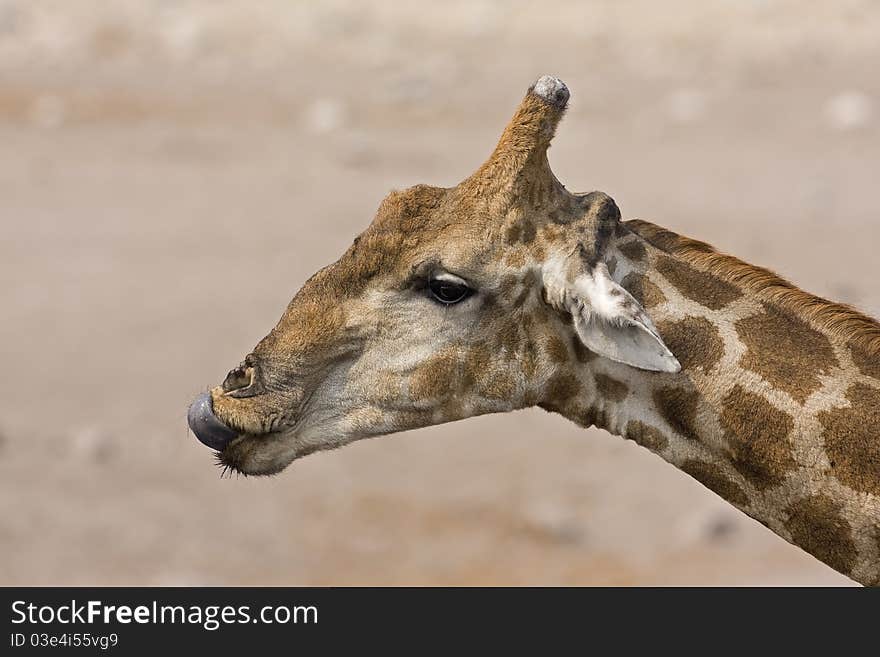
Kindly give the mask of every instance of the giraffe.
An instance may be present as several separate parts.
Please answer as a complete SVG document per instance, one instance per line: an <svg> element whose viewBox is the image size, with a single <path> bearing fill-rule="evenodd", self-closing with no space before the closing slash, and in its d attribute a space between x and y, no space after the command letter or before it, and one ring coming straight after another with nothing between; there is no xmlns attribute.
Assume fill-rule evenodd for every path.
<svg viewBox="0 0 880 657"><path fill-rule="evenodd" d="M192 402L187 419L197 439L216 450L220 465L245 474L275 474L297 458L365 438L492 413L539 407L586 427L597 426L651 450L787 540L863 585L880 584L880 324L850 308L810 295L769 271L721 253L710 246L641 220L623 221L615 201L603 192L571 193L553 175L546 153L571 95L562 81L546 75L531 86L485 164L451 189L419 185L387 195L372 222L338 261L314 274L294 297L276 326L223 382Z"/></svg>

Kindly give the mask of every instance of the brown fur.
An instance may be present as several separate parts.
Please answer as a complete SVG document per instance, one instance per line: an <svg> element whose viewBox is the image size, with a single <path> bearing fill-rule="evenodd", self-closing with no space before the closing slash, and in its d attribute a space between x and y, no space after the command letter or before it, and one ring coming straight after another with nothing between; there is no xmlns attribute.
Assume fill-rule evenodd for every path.
<svg viewBox="0 0 880 657"><path fill-rule="evenodd" d="M851 573L857 556L857 551L853 543L851 526L841 515L840 506L832 499L824 495L816 495L797 502L791 506L789 518L785 525L795 543L842 573Z"/></svg>
<svg viewBox="0 0 880 657"><path fill-rule="evenodd" d="M834 474L841 482L857 491L868 493L880 497L880 390L857 383L847 391L846 396L850 406L819 413L819 419L824 428L823 435L827 454Z"/></svg>
<svg viewBox="0 0 880 657"><path fill-rule="evenodd" d="M600 373L594 375L598 393L603 398L617 403L621 402L627 397L629 390L626 385L610 376Z"/></svg>
<svg viewBox="0 0 880 657"><path fill-rule="evenodd" d="M699 394L695 391L690 391L675 387L660 387L654 391L653 400L658 411L671 428L687 439L698 440L699 433L696 426L696 419L699 400Z"/></svg>
<svg viewBox="0 0 880 657"><path fill-rule="evenodd" d="M552 174L545 154L566 103L528 93L489 158L471 177L450 189L421 185L388 194L370 225L338 261L315 274L290 303L279 323L249 356L248 368L261 394L236 398L237 376L212 390L214 414L238 434L220 453L223 464L249 474L270 474L303 455L369 437L475 415L537 405L562 413L574 421L619 432L662 455L736 505L837 568L868 582L880 577L871 540L880 540L877 503L880 462L876 440L880 339L879 324L848 308L805 293L768 271L716 252L712 247L640 221L622 223L616 203L602 191L574 196ZM606 343L584 340L612 359L606 361L585 347L574 318L587 304L572 284L580 276L594 276L601 261L624 282L635 300L609 288L624 317L641 322L646 312L684 369L665 353L664 374L617 363ZM464 280L474 294L460 305L446 306L433 297L430 281L441 272ZM737 364L725 351L726 347L747 348ZM820 424L825 435L802 435Z"/></svg>
<svg viewBox="0 0 880 657"><path fill-rule="evenodd" d="M716 328L706 319L699 317L688 317L679 321L660 322L657 327L669 348L678 358L684 370L691 370L698 367L705 372L709 372L721 358L724 350L724 346Z"/></svg>
<svg viewBox="0 0 880 657"><path fill-rule="evenodd" d="M851 345L851 354L856 367L865 375L880 380L880 359L876 355L872 356L867 350L858 345Z"/></svg>
<svg viewBox="0 0 880 657"><path fill-rule="evenodd" d="M621 244L618 248L619 252L621 253L632 262L640 262L646 257L646 251L644 246L638 239Z"/></svg>
<svg viewBox="0 0 880 657"><path fill-rule="evenodd" d="M736 385L723 401L720 422L725 432L725 437L733 466L756 487L762 489L781 484L787 473L798 467L792 456L791 446L788 437L793 427L793 421L788 415L771 406L763 397L750 392Z"/></svg>
<svg viewBox="0 0 880 657"><path fill-rule="evenodd" d="M758 374L777 388L786 391L801 404L814 392L821 387L820 376L827 374L838 364L830 342L826 336L807 325L804 321L792 316L785 316L773 307L766 305L765 312L745 318L736 323L736 330L747 349L740 362L741 366Z"/></svg>
<svg viewBox="0 0 880 657"><path fill-rule="evenodd" d="M624 437L631 440L644 447L653 451L660 451L666 448L668 444L668 439L662 432L651 426L643 423L637 420L630 420L626 426Z"/></svg>
<svg viewBox="0 0 880 657"><path fill-rule="evenodd" d="M648 310L654 307L666 302L666 298L662 291L644 275L636 272L630 272L624 279L621 284L640 303Z"/></svg>
<svg viewBox="0 0 880 657"><path fill-rule="evenodd" d="M583 345L583 344L577 336L573 334L571 338L571 341L575 357L578 363L584 364L594 359L597 356Z"/></svg>
<svg viewBox="0 0 880 657"><path fill-rule="evenodd" d="M570 358L569 352L563 340L554 334L548 341L547 346L547 352L550 357L551 361L557 364L562 364L567 362Z"/></svg>
<svg viewBox="0 0 880 657"><path fill-rule="evenodd" d="M723 498L740 507L747 507L749 503L749 498L740 486L725 476L718 467L698 460L687 460L678 467L686 473Z"/></svg>
<svg viewBox="0 0 880 657"><path fill-rule="evenodd" d="M685 297L713 310L719 310L741 297L742 293L737 288L712 274L695 269L685 262L667 257L660 257L655 264L656 270Z"/></svg>
<svg viewBox="0 0 880 657"><path fill-rule="evenodd" d="M415 401L438 398L442 399L451 394L458 377L458 365L454 356L448 353L440 353L421 366L414 372L410 382L409 394Z"/></svg>
<svg viewBox="0 0 880 657"><path fill-rule="evenodd" d="M860 374L877 379L880 372L880 324L850 308L806 293L771 272L717 252L710 246L641 221L628 221L625 227L661 252L651 257L657 273L689 299L707 307L705 315L696 310L683 320L657 321L658 330L682 363L685 380L676 386L659 383L653 393L654 404L665 421L683 437L698 440L716 458L728 463L742 479L733 481L700 455L682 468L769 526L785 525L792 541L840 571L855 576L865 584L879 582L877 558L856 548L853 522L858 523L859 536L880 536L877 498L880 494L879 390L868 381L852 383L841 403L833 386L821 397L810 397L822 387ZM745 350L735 368L716 369L720 385L744 371L756 372L773 391L787 392L795 403L833 406L814 415L823 429L813 437L794 430L804 418L779 398L771 405L766 389L736 384L718 402L700 402L700 396L712 392L712 381L698 380L709 389L692 391L688 375L697 368L714 369L725 349L717 329L734 330ZM781 508L777 496L793 495L790 486L807 474L822 486L820 495L797 493ZM698 420L704 412L707 418L716 414L724 434L720 436L703 435L712 425ZM746 296L748 303L731 311L730 321L722 315L729 304ZM847 349L857 370L843 363L835 350ZM752 498L752 488L768 496Z"/></svg>
<svg viewBox="0 0 880 657"><path fill-rule="evenodd" d="M564 404L576 396L580 389L580 384L577 378L573 375L564 371L556 374L548 381L546 392L546 398L558 404Z"/></svg>
<svg viewBox="0 0 880 657"><path fill-rule="evenodd" d="M773 304L797 317L803 317L821 326L842 342L849 343L863 350L867 358L877 361L880 357L880 323L849 306L833 302L804 291L767 269L746 263L732 256L718 252L710 244L682 236L643 220L629 220L625 225L656 247L747 291L758 298Z"/></svg>

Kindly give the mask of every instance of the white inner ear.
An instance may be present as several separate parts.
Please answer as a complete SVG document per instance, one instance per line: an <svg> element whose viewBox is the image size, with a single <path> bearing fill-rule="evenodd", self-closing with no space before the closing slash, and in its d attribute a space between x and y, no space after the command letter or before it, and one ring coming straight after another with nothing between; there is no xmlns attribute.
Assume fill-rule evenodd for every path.
<svg viewBox="0 0 880 657"><path fill-rule="evenodd" d="M579 275L569 289L568 304L578 336L591 351L615 361L646 370L666 372L678 372L681 368L679 362L664 343L645 310L626 290L611 278L604 263L599 263L591 272Z"/></svg>

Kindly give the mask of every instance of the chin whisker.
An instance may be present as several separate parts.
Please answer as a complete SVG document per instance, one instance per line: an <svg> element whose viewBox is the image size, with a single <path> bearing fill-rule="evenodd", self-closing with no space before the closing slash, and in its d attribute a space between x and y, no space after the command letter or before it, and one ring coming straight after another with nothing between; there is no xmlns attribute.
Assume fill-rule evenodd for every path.
<svg viewBox="0 0 880 657"><path fill-rule="evenodd" d="M242 471L233 463L225 461L222 453L219 452L215 454L215 463L220 470L219 479L232 479L234 474L236 479L243 478L248 478L249 474Z"/></svg>

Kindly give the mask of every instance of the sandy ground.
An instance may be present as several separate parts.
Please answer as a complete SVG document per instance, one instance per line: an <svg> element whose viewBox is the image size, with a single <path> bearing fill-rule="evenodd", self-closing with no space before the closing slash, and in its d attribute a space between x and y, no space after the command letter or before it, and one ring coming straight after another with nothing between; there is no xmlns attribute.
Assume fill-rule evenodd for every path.
<svg viewBox="0 0 880 657"><path fill-rule="evenodd" d="M418 183L455 184L483 160L528 84L543 72L560 75L572 89L572 105L550 156L557 175L573 190L602 189L616 198L626 218L647 218L779 271L811 291L880 312L878 277L880 126L880 9L871 2L698 2L636 3L366 3L244 2L6 2L0 3L0 326L4 368L0 384L0 584L843 584L849 581L777 537L647 451L597 430L584 431L541 411L489 417L368 441L300 461L272 479L220 479L211 456L186 430L185 409L196 394L219 381L275 322L292 294L311 273L340 254L390 189Z"/></svg>

